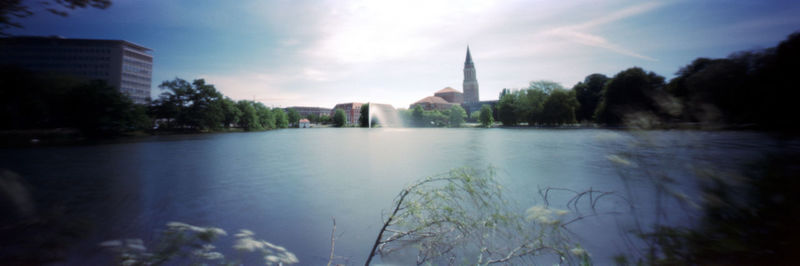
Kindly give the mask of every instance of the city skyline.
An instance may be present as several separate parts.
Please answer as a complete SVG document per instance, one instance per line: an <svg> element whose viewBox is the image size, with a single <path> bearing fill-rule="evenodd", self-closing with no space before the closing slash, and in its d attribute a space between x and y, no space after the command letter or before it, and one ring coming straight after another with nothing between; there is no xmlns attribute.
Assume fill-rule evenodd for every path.
<svg viewBox="0 0 800 266"><path fill-rule="evenodd" d="M692 1L634 2L615 1L602 3L581 1L564 4L525 1L497 2L473 1L464 3L443 1L402 3L277 1L273 2L247 1L238 4L146 1L116 1L107 10L77 9L65 18L48 14L35 7L36 15L19 21L26 28L9 30L14 35L59 35L69 38L121 39L151 47L154 55L152 97L158 97L160 82L178 77L190 80L202 77L232 99L255 99L270 106L331 106L344 102L383 102L402 108L424 96L445 87L461 88L464 52L469 44L478 73L482 100L495 99L502 88L525 88L531 80L552 80L568 88L592 73L611 75L630 67L639 66L670 79L677 70L698 57L724 57L733 52L773 46L800 27L800 5L787 1L768 2L720 1L697 3Z"/></svg>

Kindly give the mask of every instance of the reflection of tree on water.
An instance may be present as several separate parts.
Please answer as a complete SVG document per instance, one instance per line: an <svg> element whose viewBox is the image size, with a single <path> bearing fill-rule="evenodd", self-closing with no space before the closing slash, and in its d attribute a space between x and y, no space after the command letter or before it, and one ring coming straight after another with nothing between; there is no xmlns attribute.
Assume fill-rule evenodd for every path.
<svg viewBox="0 0 800 266"><path fill-rule="evenodd" d="M46 186L33 186L19 175L10 171L0 169L0 235L0 260L3 264L20 265L51 263L65 260L77 240L84 238L90 233L94 226L93 222L86 208L79 207L81 200L65 195L57 195L58 191Z"/></svg>
<svg viewBox="0 0 800 266"><path fill-rule="evenodd" d="M634 222L622 225L628 233L623 236L628 246L628 251L614 258L618 264L677 265L735 264L739 265L786 264L789 258L784 256L800 247L795 241L800 234L794 223L800 213L800 209L797 205L798 166L797 145L790 141L778 141L763 157L754 157L750 154L741 159L742 154L720 154L712 152L706 155L716 158L683 158L678 154L652 154L666 146L676 144L661 139L658 131L632 131L625 143L630 149L607 157L609 161L615 164L619 175L626 187L626 197L636 203L629 212ZM685 169L690 172L682 172L678 168Z"/></svg>
<svg viewBox="0 0 800 266"><path fill-rule="evenodd" d="M628 237L631 242L630 251L617 262L632 262L686 264L725 263L781 263L786 260L782 256L798 247L792 241L799 231L792 224L800 213L794 204L798 198L793 191L797 184L797 156L789 150L751 165L741 172L730 169L724 173L712 167L698 167L688 181L671 177L671 170L650 163L664 161L658 156L636 157L637 153L612 153L606 158L617 166L621 175L632 185L630 191L617 191L613 195L591 190L571 192L554 188L543 188L543 203L526 209L511 204L502 197L502 191L489 172L470 170L455 170L448 174L421 180L401 192L407 194L402 201L397 200L390 210L399 210L388 224L375 252L385 262L406 258L432 263L491 262L525 263L535 261L559 261L563 255L565 262L576 264L589 259L591 249L586 250L575 240L586 236L574 234L568 229L595 215L594 206L599 202L597 213L601 215L609 214L602 203L626 193L652 193L662 206L678 206L651 209L645 208L636 209L633 213L641 216L641 222ZM9 263L34 264L59 261L71 256L66 248L91 232L93 216L83 216L88 212L74 206L75 199L64 201L71 209L24 203L42 196L41 191L53 191L55 187L66 188L53 180L45 190L24 182L39 184L41 180L24 181L12 173L5 171L1 182L4 212L0 232L3 236L2 260ZM166 232L179 230L188 246L170 249L186 256L218 261L215 247L206 245L198 235L211 229L175 223ZM288 253L279 256L280 246L256 239L251 232L243 231L233 237L260 256L264 262L287 263L292 260ZM105 243L104 246L114 249L125 247L131 252L144 248L154 254L165 247L157 242L124 239ZM548 201L549 194L556 192L582 195L566 202L566 208L556 205L564 202ZM685 224L653 223L648 217L665 217L678 218L685 215L690 219ZM695 181L700 184L699 193L687 193L677 189ZM95 192L114 191L98 183ZM790 141L777 145L796 149L796 144ZM96 200L101 194L86 195L84 200ZM680 208L694 211L695 216L686 215ZM227 259L236 258L235 254L218 254ZM69 198L51 194L50 200ZM269 249L271 253L260 251L261 247ZM99 181L91 179L79 183Z"/></svg>

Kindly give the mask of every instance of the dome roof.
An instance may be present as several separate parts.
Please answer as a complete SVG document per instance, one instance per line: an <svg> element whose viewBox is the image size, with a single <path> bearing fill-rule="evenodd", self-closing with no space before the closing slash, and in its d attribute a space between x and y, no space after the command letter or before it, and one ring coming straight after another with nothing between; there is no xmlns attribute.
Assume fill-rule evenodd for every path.
<svg viewBox="0 0 800 266"><path fill-rule="evenodd" d="M450 87L446 87L436 92L435 93L435 94L442 93L455 92L459 92L460 94L460 91L458 91Z"/></svg>
<svg viewBox="0 0 800 266"><path fill-rule="evenodd" d="M434 103L443 104L448 104L449 102L440 97L434 96L428 96L416 102L414 103L416 104L425 103L436 104Z"/></svg>

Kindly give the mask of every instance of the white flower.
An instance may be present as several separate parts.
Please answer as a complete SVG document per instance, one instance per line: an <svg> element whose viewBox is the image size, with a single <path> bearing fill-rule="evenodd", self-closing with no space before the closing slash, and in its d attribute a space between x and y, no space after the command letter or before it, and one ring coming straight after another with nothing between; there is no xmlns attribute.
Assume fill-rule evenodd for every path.
<svg viewBox="0 0 800 266"><path fill-rule="evenodd" d="M543 224L550 224L552 225L560 223L560 220L554 216L561 216L566 215L569 211L556 209L552 210L540 205L537 205L530 208L526 211L527 217L525 218L529 221L536 221Z"/></svg>
<svg viewBox="0 0 800 266"><path fill-rule="evenodd" d="M617 164L625 166L636 167L636 165L630 161L621 157L617 155L610 155L606 156L607 159Z"/></svg>
<svg viewBox="0 0 800 266"><path fill-rule="evenodd" d="M570 250L571 253L577 256L582 256L587 255L587 254L586 250L579 247L577 247Z"/></svg>

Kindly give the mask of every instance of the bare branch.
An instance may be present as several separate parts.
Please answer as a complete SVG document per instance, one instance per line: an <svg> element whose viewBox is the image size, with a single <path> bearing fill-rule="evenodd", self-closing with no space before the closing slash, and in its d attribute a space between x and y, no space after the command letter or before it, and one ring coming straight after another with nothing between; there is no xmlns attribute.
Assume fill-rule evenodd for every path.
<svg viewBox="0 0 800 266"><path fill-rule="evenodd" d="M327 266L330 266L334 258L335 243L335 239L336 223L335 217L331 217L333 222L333 226L331 234L331 245L329 261L328 260Z"/></svg>

